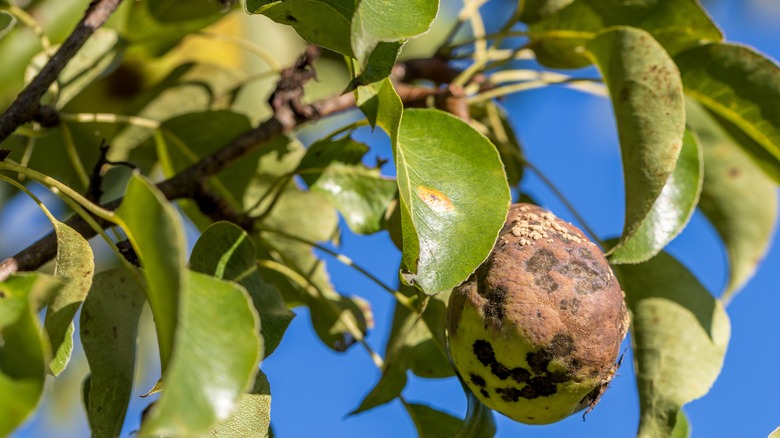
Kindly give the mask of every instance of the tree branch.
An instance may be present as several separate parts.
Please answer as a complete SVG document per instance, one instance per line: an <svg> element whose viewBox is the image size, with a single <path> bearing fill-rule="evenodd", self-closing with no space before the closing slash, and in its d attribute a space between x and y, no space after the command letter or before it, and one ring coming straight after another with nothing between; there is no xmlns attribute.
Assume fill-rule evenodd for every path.
<svg viewBox="0 0 780 438"><path fill-rule="evenodd" d="M221 148L169 179L158 183L157 187L168 200L192 198L204 205L214 200L204 190L204 181L210 176L214 175L249 154L262 148L275 138L306 123L356 107L354 94L349 93L328 98L306 105L301 104L299 91L292 91L293 84L301 91L303 84L314 76L310 74L303 74L301 70L309 69L311 57L317 54L308 50L294 66L283 70L276 90L269 99L274 109L274 116L253 129L237 137ZM0 263L0 282L15 272L35 270L56 256L57 243L56 235L52 232L17 254ZM451 90L412 86L401 82L394 85L405 107L425 106L428 97L451 96ZM80 216L74 216L64 222L87 239L97 234ZM121 204L121 198L102 205L105 209L114 210ZM104 228L112 226L110 222L96 218L99 225ZM287 92L287 98L280 98L280 91ZM298 81L291 85L290 80Z"/></svg>
<svg viewBox="0 0 780 438"><path fill-rule="evenodd" d="M84 16L71 33L37 75L23 90L0 117L0 143L10 136L18 127L32 120L40 106L40 99L49 87L56 79L67 64L75 55L87 40L99 27L103 25L122 0L92 0Z"/></svg>

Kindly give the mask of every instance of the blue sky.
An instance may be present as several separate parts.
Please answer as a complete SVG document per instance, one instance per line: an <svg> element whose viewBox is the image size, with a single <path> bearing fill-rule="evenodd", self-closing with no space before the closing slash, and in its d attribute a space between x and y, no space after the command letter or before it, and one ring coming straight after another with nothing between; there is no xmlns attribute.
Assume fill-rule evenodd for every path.
<svg viewBox="0 0 780 438"><path fill-rule="evenodd" d="M357 416L348 416L377 381L380 375L366 352L357 345L342 355L326 348L312 331L306 309L300 307L280 347L262 366L272 386L272 424L278 437L398 437L415 436L413 426L400 403L394 402ZM602 237L618 235L622 227L623 193L617 137L609 101L558 87L511 96L504 101L529 159L554 182ZM685 406L695 437L764 437L780 424L780 381L775 377L780 359L780 319L775 316L780 304L777 270L780 266L780 246L776 240L756 276L728 308L733 332L723 371L708 395ZM626 437L634 435L638 421L638 399L629 352L623 366L597 408L583 422L579 414L550 426L525 426L497 414L498 437L520 436L531 437ZM780 60L780 2L768 0L737 1L723 0L704 2L729 40L750 45ZM720 291L726 278L726 258L717 236L704 217L697 213L687 228L667 249L686 265L710 291ZM393 312L393 298L353 270L329 258L329 268L335 287L344 294L358 294L372 303L376 324L367 341L378 351L383 352ZM345 230L339 250L388 283L397 283L396 269L400 256L384 232L373 236L355 236ZM408 400L427 404L458 416L465 413L465 399L456 379L422 379L411 376L405 394ZM84 436L82 409L73 402L72 416L52 429L49 416L37 417L17 436ZM565 220L575 219L538 179L528 173L521 187ZM376 154L387 158L392 154L381 134L362 133L360 138L377 142ZM128 432L149 400L135 397L128 423ZM0 229L7 229L11 215L0 216ZM141 360L154 370L154 357L145 357ZM8 252L9 242L0 242L4 254Z"/></svg>

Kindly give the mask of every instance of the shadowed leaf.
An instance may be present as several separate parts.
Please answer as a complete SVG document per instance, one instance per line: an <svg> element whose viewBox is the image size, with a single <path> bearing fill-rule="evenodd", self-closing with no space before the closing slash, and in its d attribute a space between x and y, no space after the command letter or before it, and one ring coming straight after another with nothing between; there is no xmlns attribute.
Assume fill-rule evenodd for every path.
<svg viewBox="0 0 780 438"><path fill-rule="evenodd" d="M667 180L659 196L655 201L650 211L634 234L620 245L614 249L609 259L612 264L639 263L648 260L659 252L683 230L695 210L702 189L703 173L702 151L699 141L692 132L686 130L681 151L673 172Z"/></svg>
<svg viewBox="0 0 780 438"><path fill-rule="evenodd" d="M685 116L682 86L677 68L665 51L647 32L633 28L621 27L605 31L588 44L588 49L608 85L618 129L624 173L626 206L625 223L621 239L616 246L620 246L635 234L652 210L669 177L673 173L683 142Z"/></svg>
<svg viewBox="0 0 780 438"><path fill-rule="evenodd" d="M576 0L560 9L561 1L549 2L544 6L559 10L528 26L532 46L540 63L552 68L580 68L588 65L593 61L583 54L583 48L604 29L615 26L629 26L647 31L672 55L699 44L703 41L719 41L723 38L721 32L696 0L640 0L636 1L614 0Z"/></svg>
<svg viewBox="0 0 780 438"><path fill-rule="evenodd" d="M699 207L715 228L725 245L729 260L729 278L722 297L724 301L730 300L752 276L769 248L778 214L778 201L775 183L763 173L748 155L707 113L699 104L689 98L686 105L688 124L699 134L704 152L704 182Z"/></svg>
<svg viewBox="0 0 780 438"><path fill-rule="evenodd" d="M7 436L28 418L39 402L44 386L50 353L49 341L42 337L37 313L64 285L53 277L35 273L12 274L0 286L0 362L0 436Z"/></svg>
<svg viewBox="0 0 780 438"><path fill-rule="evenodd" d="M384 356L385 360L380 380L352 414L368 410L391 401L401 394L407 382L407 371L411 371L420 377L431 378L451 377L454 373L447 356L444 330L446 314L446 306L450 295L448 291L431 297L422 316L399 304L396 304L391 331ZM410 298L418 293L412 286L402 286L400 291Z"/></svg>
<svg viewBox="0 0 780 438"><path fill-rule="evenodd" d="M70 358L73 347L73 318L90 290L94 271L94 259L90 245L80 234L65 224L56 220L52 217L57 239L57 253L55 271L55 276L64 280L65 284L62 290L52 301L47 308L44 325L51 343L54 356L50 364L50 369L53 375L57 376L64 370Z"/></svg>
<svg viewBox="0 0 780 438"><path fill-rule="evenodd" d="M138 257L147 283L146 294L154 317L158 340L162 370L166 369L174 344L174 338L177 325L179 296L186 287L185 252L185 238L181 219L174 208L157 188L138 173L134 173L130 181L123 201L116 213L119 224L124 230Z"/></svg>
<svg viewBox="0 0 780 438"><path fill-rule="evenodd" d="M217 222L204 231L193 248L190 260L190 268L195 271L211 275L219 279L237 282L246 288L260 317L261 323L261 333L264 339L265 357L269 356L279 344L286 329L294 315L286 306L276 286L261 275L256 266L256 251L250 238L244 230L229 222Z"/></svg>
<svg viewBox="0 0 780 438"><path fill-rule="evenodd" d="M778 183L780 183L780 67L774 62L748 47L723 43L713 43L690 49L678 55L675 60L680 69L686 94L692 97L717 116L717 120L729 130L735 130L734 137L739 145L749 153L760 167Z"/></svg>
<svg viewBox="0 0 780 438"><path fill-rule="evenodd" d="M420 438L449 438L455 436L463 425L464 421L451 415L422 404L412 403L407 403L405 407L413 422Z"/></svg>
<svg viewBox="0 0 780 438"><path fill-rule="evenodd" d="M619 267L621 281L632 318L631 329L640 402L640 416L639 437L669 436L673 432L680 407L706 394L721 371L730 335L729 319L721 303L713 297L684 266L664 252L649 261L635 265L623 265Z"/></svg>
<svg viewBox="0 0 780 438"><path fill-rule="evenodd" d="M89 385L85 399L86 411L91 433L95 436L119 436L123 425L127 408L130 400L135 369L138 324L145 300L144 290L132 273L123 268L103 272L95 276L90 293L84 303L80 319L80 337L90 369Z"/></svg>

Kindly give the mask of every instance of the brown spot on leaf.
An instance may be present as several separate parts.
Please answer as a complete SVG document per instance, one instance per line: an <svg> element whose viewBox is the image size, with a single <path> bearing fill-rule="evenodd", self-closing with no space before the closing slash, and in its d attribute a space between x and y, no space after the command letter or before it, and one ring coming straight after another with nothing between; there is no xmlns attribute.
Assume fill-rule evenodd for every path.
<svg viewBox="0 0 780 438"><path fill-rule="evenodd" d="M418 186L417 191L417 195L425 204L437 213L441 214L453 212L455 208L450 198L440 191L433 188L422 186Z"/></svg>

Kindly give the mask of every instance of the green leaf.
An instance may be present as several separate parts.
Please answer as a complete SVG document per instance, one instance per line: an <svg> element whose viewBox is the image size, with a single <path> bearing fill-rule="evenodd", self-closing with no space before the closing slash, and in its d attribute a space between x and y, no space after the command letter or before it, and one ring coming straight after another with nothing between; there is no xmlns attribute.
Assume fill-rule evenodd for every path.
<svg viewBox="0 0 780 438"><path fill-rule="evenodd" d="M688 124L699 134L704 152L704 180L699 207L712 224L725 244L729 260L729 277L722 298L727 303L754 274L760 261L768 251L778 215L778 203L775 183L763 173L748 155L707 113L701 106L689 98L686 104Z"/></svg>
<svg viewBox="0 0 780 438"><path fill-rule="evenodd" d="M671 434L671 438L690 438L692 429L690 425L687 417L682 409L678 411L674 427Z"/></svg>
<svg viewBox="0 0 780 438"><path fill-rule="evenodd" d="M209 432L199 436L205 438L211 437L234 438L255 437L260 438L269 437L271 399L269 383L264 373L259 369L251 392L242 395L234 412L223 422L211 428Z"/></svg>
<svg viewBox="0 0 780 438"><path fill-rule="evenodd" d="M265 357L269 356L279 344L294 314L286 306L276 286L261 275L256 266L256 251L250 238L244 230L229 222L217 222L204 231L195 244L190 257L190 268L194 271L211 275L219 279L238 282L247 290L260 317L261 323L261 333L264 339Z"/></svg>
<svg viewBox="0 0 780 438"><path fill-rule="evenodd" d="M247 292L242 286L188 270L189 278L181 300L181 315L170 365L163 376L161 396L144 419L140 432L143 436L154 435L187 436L206 432L218 422L227 420L236 407L243 392L251 386L257 371L257 365L262 356L262 339L259 334L260 322Z"/></svg>
<svg viewBox="0 0 780 438"><path fill-rule="evenodd" d="M416 285L427 294L434 294L452 288L467 278L487 257L506 218L510 197L505 173L497 151L490 141L465 122L442 111L425 109L411 109L404 112L394 153L402 212L404 280Z"/></svg>
<svg viewBox="0 0 780 438"><path fill-rule="evenodd" d="M131 43L135 52L155 57L160 56L175 47L184 38L213 23L224 16L219 1L199 0L178 1L174 0L145 0L132 2L128 7L129 11L121 16L125 21L119 27L124 30L123 37Z"/></svg>
<svg viewBox="0 0 780 438"><path fill-rule="evenodd" d="M225 12L223 6L220 1L210 0L189 0L185 2L174 0L151 0L147 2L150 15L156 20L161 23L172 23L207 18Z"/></svg>
<svg viewBox="0 0 780 438"><path fill-rule="evenodd" d="M676 67L663 48L646 31L623 27L605 31L587 45L589 52L597 64L608 86L613 105L620 141L624 175L626 204L625 223L619 246L634 235L651 212L656 201L661 194L668 178L673 173L683 142L685 115L681 81Z"/></svg>
<svg viewBox="0 0 780 438"><path fill-rule="evenodd" d="M682 264L664 252L642 264L620 266L619 273L632 319L632 333L640 402L640 416L639 437L669 436L674 428L678 412L683 405L706 394L718 376L722 367L730 334L729 319L720 301L716 300Z"/></svg>
<svg viewBox="0 0 780 438"><path fill-rule="evenodd" d="M6 11L0 11L0 40L6 36L6 35L12 31L17 21L15 16L10 13Z"/></svg>
<svg viewBox="0 0 780 438"><path fill-rule="evenodd" d="M463 425L464 421L451 415L432 408L426 405L414 403L408 403L404 405L408 413L413 421L418 433L419 438L450 438L456 435Z"/></svg>
<svg viewBox="0 0 780 438"><path fill-rule="evenodd" d="M357 297L346 297L336 292L330 283L323 261L314 256L309 248L291 243L275 246L270 241L261 241L261 245L258 249L259 266L264 277L271 279L277 285L285 300L290 306L305 305L309 308L313 328L322 341L330 348L339 352L343 352L356 342L362 340L373 320L369 303ZM279 253L282 261L274 261L270 253L262 254L264 250Z"/></svg>
<svg viewBox="0 0 780 438"><path fill-rule="evenodd" d="M53 277L36 273L12 274L0 286L0 362L0 436L7 436L28 418L37 405L44 387L50 352L48 341L42 338L37 313L62 287L62 283Z"/></svg>
<svg viewBox="0 0 780 438"><path fill-rule="evenodd" d="M366 69L377 69L387 73L384 77L389 76L390 69L386 65L394 63L395 59L390 60L394 51L396 56L400 46L407 39L412 38L428 31L437 14L439 5L438 0L396 0L391 2L383 0L361 0L357 5L351 24L351 45L354 56L362 66L369 65ZM387 46L380 43L400 43L396 45ZM377 64L386 66L378 69ZM377 77L382 75L373 74L369 76ZM364 83L373 82L367 79ZM375 54L379 51L380 55Z"/></svg>
<svg viewBox="0 0 780 438"><path fill-rule="evenodd" d="M365 85L380 81L386 78L390 75L403 46L405 42L379 42L371 52L359 76L354 79L350 86Z"/></svg>
<svg viewBox="0 0 780 438"><path fill-rule="evenodd" d="M564 8L573 2L575 0L525 0L521 5L522 9L520 17L520 21L528 24L532 24L557 12Z"/></svg>
<svg viewBox="0 0 780 438"><path fill-rule="evenodd" d="M467 397L468 403L468 410L462 427L453 438L492 438L496 432L496 426L493 412L483 404L479 400L461 380L461 384Z"/></svg>
<svg viewBox="0 0 780 438"><path fill-rule="evenodd" d="M118 222L125 232L139 258L147 285L147 297L154 317L158 340L162 370L166 369L174 344L174 337L177 325L179 296L186 287L185 263L185 237L181 219L173 206L155 186L138 173L134 173L129 183L123 202L116 211Z"/></svg>
<svg viewBox="0 0 780 438"><path fill-rule="evenodd" d="M678 55L675 60L680 69L686 94L693 97L722 120L728 128L738 131L740 135L735 136L742 147L751 154L764 171L780 183L780 67L774 62L748 47L723 43L713 43L694 48ZM747 137L744 142L741 137Z"/></svg>
<svg viewBox="0 0 780 438"><path fill-rule="evenodd" d="M144 287L138 283L138 277L123 267L99 273L94 278L91 291L84 303L81 313L80 326L81 340L91 373L84 402L92 436L119 436L120 434L131 395L134 375L139 321L145 300Z"/></svg>
<svg viewBox="0 0 780 438"><path fill-rule="evenodd" d="M506 110L491 100L477 105L470 105L470 114L473 120L483 125L486 130L483 134L498 148L501 159L505 169L510 186L516 186L521 180L523 175L525 162L520 142L509 120Z"/></svg>
<svg viewBox="0 0 780 438"><path fill-rule="evenodd" d="M636 1L614 0L576 0L564 8L529 26L529 35L532 46L540 63L553 68L580 68L588 65L593 61L584 55L583 49L601 30L614 26L629 26L642 29L648 32L672 55L699 44L703 41L720 41L723 35L696 0L640 0ZM559 9L559 1L552 5Z"/></svg>
<svg viewBox="0 0 780 438"><path fill-rule="evenodd" d="M353 56L350 40L351 23L356 5L355 0L246 0L245 5L246 12L250 14L262 14L278 23L292 26L301 37L310 42L348 56Z"/></svg>
<svg viewBox="0 0 780 438"><path fill-rule="evenodd" d="M612 264L639 263L648 260L657 254L682 231L690 219L699 200L704 176L702 150L698 140L693 132L686 130L681 151L673 172L669 177L650 211L634 234L614 249L609 259Z"/></svg>
<svg viewBox="0 0 780 438"><path fill-rule="evenodd" d="M364 144L347 137L337 140L321 140L309 146L296 171L311 189L325 194L344 217L345 221L352 231L361 234L369 234L381 230L385 211L397 192L396 181L381 176L379 168L369 168L362 164L362 158L370 148Z"/></svg>
<svg viewBox="0 0 780 438"><path fill-rule="evenodd" d="M373 128L378 124L389 136L393 145L397 144L398 132L400 128L401 119L403 112L403 104L389 79L386 78L382 80L368 85L358 87L355 91L356 99L357 104Z"/></svg>
<svg viewBox="0 0 780 438"><path fill-rule="evenodd" d="M162 80L137 97L127 108L126 114L154 120L164 121L180 115L200 112L226 105L229 101L225 94L232 89L239 78L238 74L223 67L211 64L195 64L189 63L177 66ZM131 152L146 142L155 132L147 127L127 126L118 132L111 143L109 159L116 161L131 159ZM157 163L156 156L150 161L148 152L141 148L137 153L138 157L133 156L131 161L151 167ZM226 130L234 129L236 121L231 120ZM208 134L216 137L220 130ZM190 130L195 128L199 125L189 125Z"/></svg>
<svg viewBox="0 0 780 438"><path fill-rule="evenodd" d="M167 120L161 126L162 138L156 137L157 155L162 164L165 175L170 178L194 164L204 157L215 152L230 141L251 129L251 123L246 116L231 111L217 110L186 113ZM240 211L244 211L244 195L257 172L258 153L253 153L209 179L209 187L234 208ZM180 201L181 208L200 229L204 229L213 222L204 215L193 201ZM286 142L286 137L281 137L268 145L265 149L273 149L276 143Z"/></svg>
<svg viewBox="0 0 780 438"><path fill-rule="evenodd" d="M53 375L57 376L64 370L70 358L73 347L73 336L74 327L72 321L78 309L86 297L91 285L95 266L93 254L89 243L77 232L65 224L51 217L57 237L57 252L55 270L55 276L65 281L65 285L61 292L54 298L47 308L44 324L46 331L52 346L53 358L50 364L50 369Z"/></svg>
<svg viewBox="0 0 780 438"><path fill-rule="evenodd" d="M115 30L104 28L100 28L87 40L78 52L66 65L58 77L55 96L56 108L61 109L70 101L96 80L105 75L117 65L126 46L125 42L121 39ZM49 59L50 55L48 51L44 51L32 59L25 73L26 82L30 81L36 75Z"/></svg>
<svg viewBox="0 0 780 438"><path fill-rule="evenodd" d="M449 377L455 375L447 355L444 329L446 314L446 307L450 293L446 291L431 297L428 302L422 317L400 304L396 304L390 336L386 347L384 363L380 380L352 414L365 411L389 402L399 396L407 383L407 371L410 370L420 377L433 378ZM401 286L401 292L410 297L417 295L417 290L409 286Z"/></svg>
<svg viewBox="0 0 780 438"><path fill-rule="evenodd" d="M270 196L271 201L261 202L250 213L262 216L261 227L278 232L265 232L256 238L256 247L262 276L275 283L289 306L305 305L309 307L313 327L325 344L337 351L343 351L356 341L362 339L367 330L371 312L368 304L359 299L344 297L333 290L324 262L313 254L311 245L283 236L295 236L308 242L320 242L332 240L338 233L337 214L332 205L323 194L311 191L303 191L289 181L305 152L300 143L290 142L279 146L274 152L265 155L259 160L257 173L244 198L254 201L276 187L280 196Z"/></svg>

